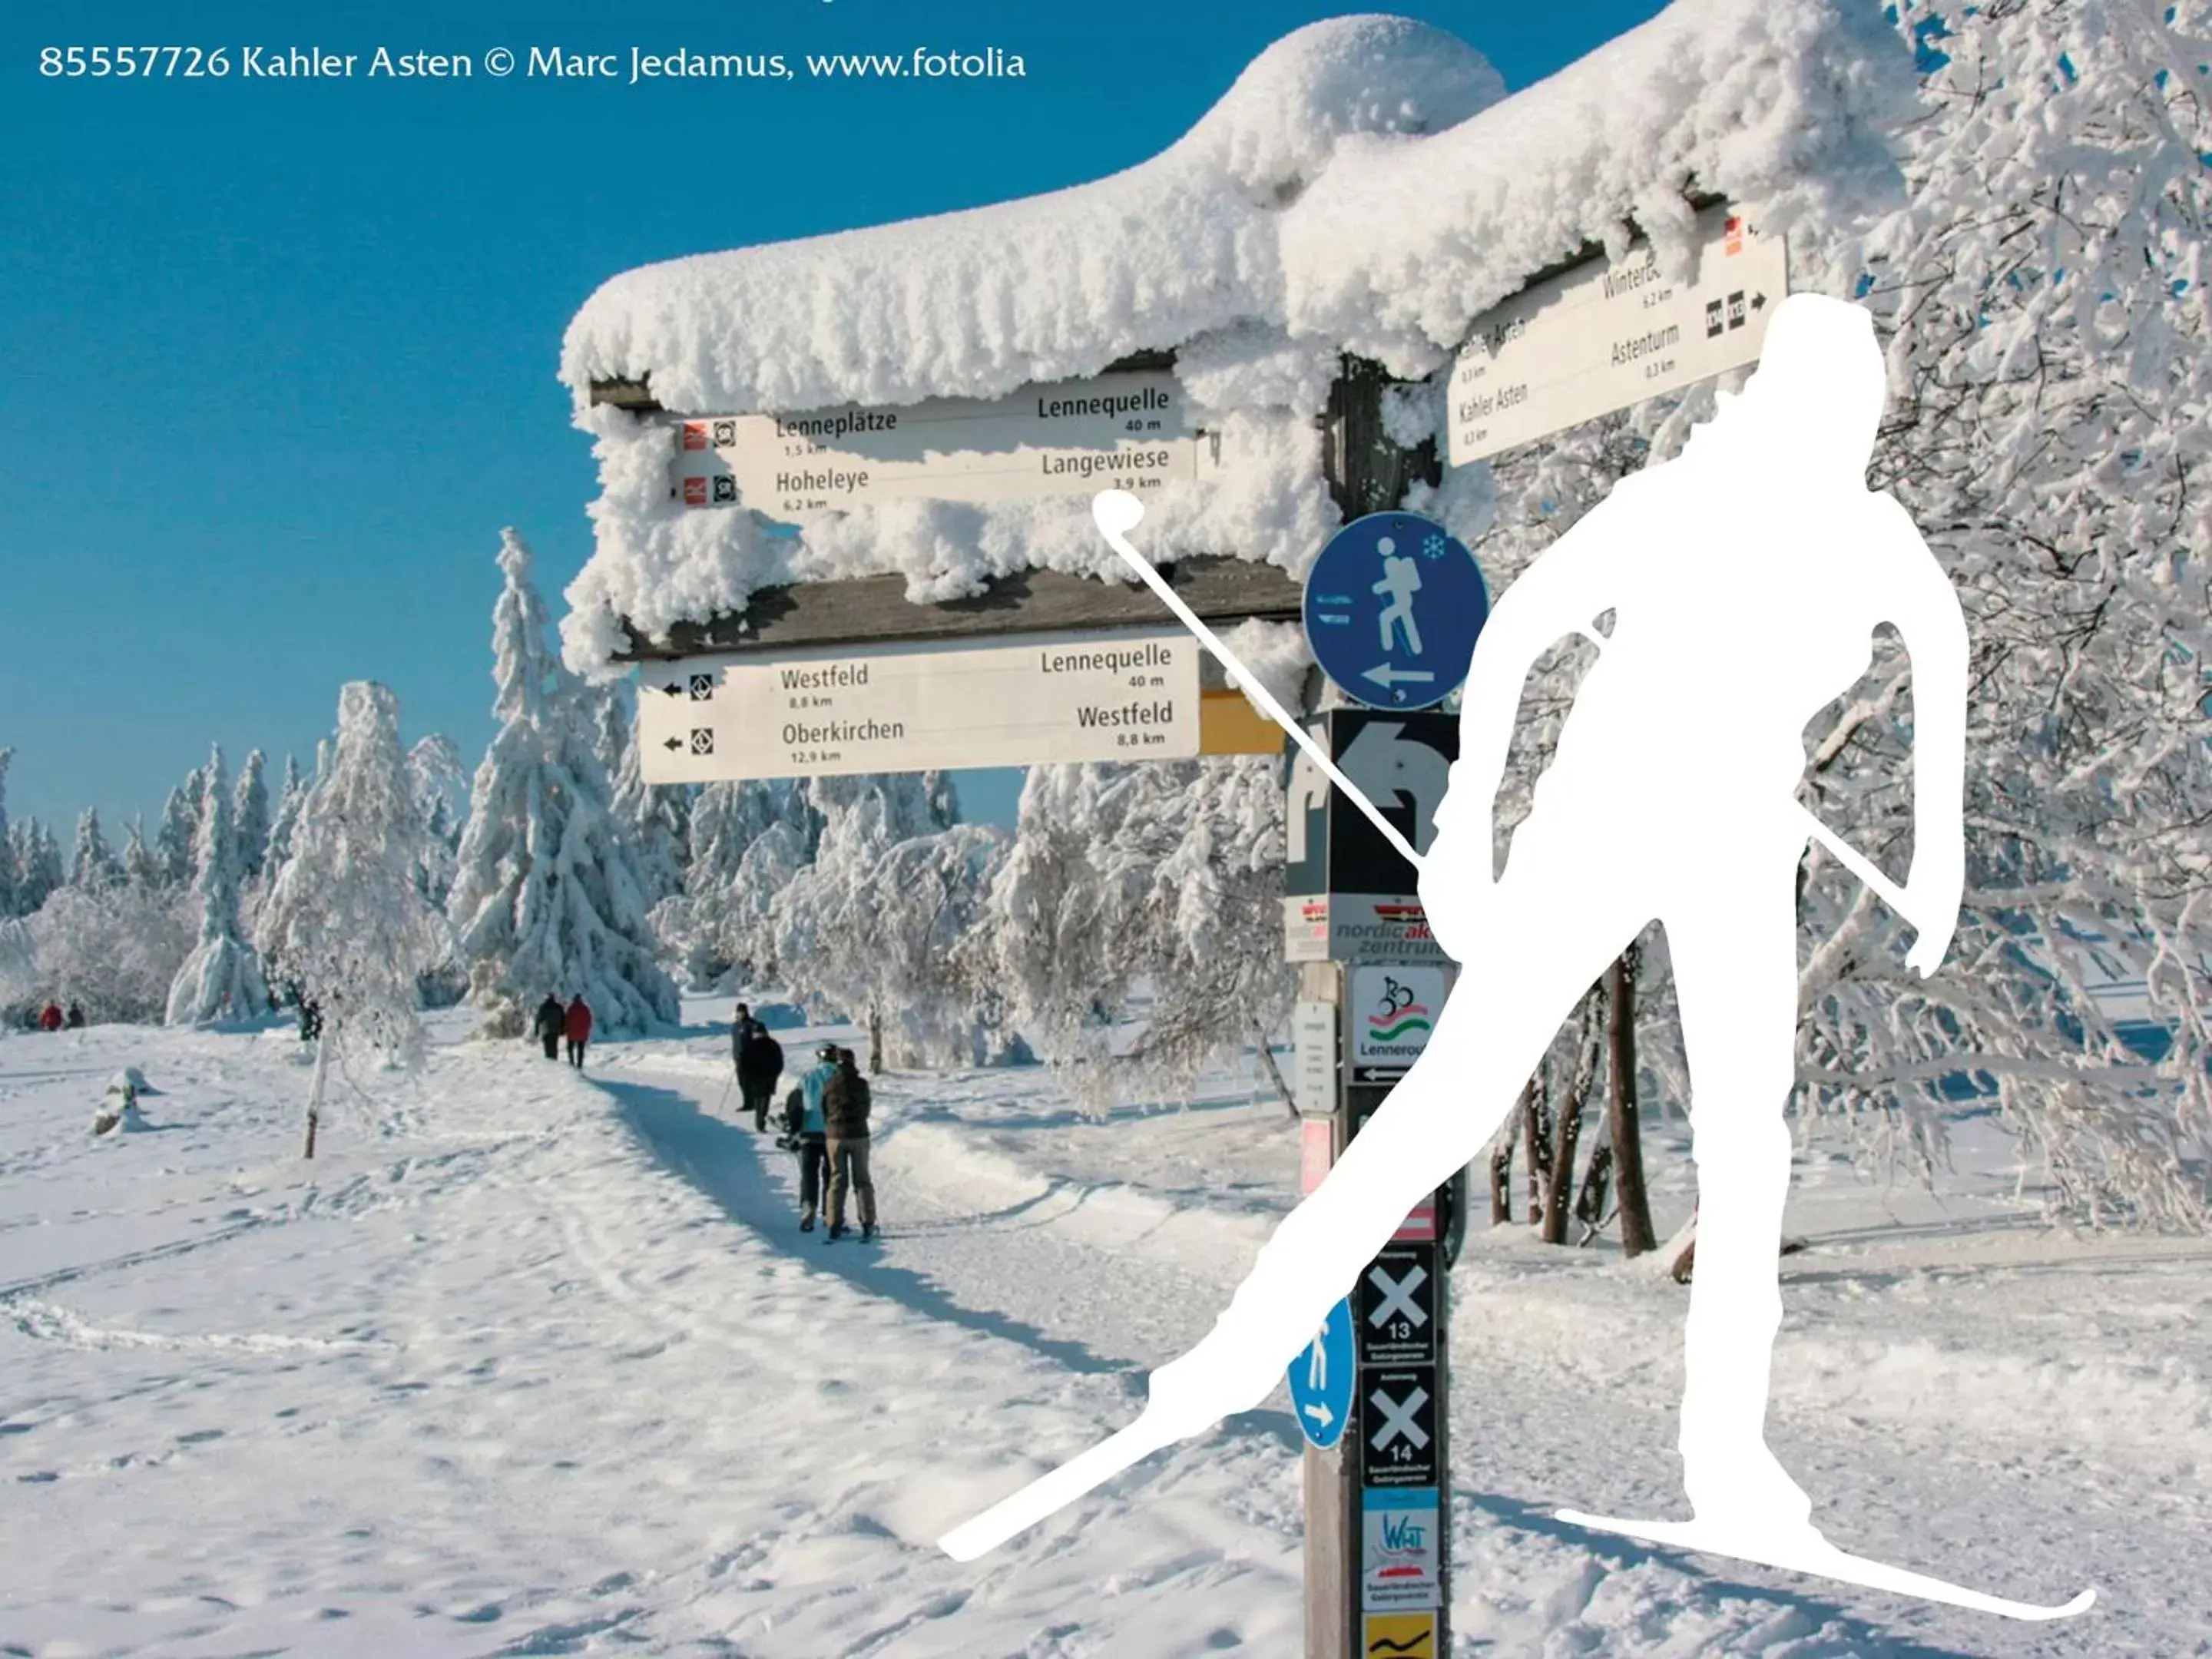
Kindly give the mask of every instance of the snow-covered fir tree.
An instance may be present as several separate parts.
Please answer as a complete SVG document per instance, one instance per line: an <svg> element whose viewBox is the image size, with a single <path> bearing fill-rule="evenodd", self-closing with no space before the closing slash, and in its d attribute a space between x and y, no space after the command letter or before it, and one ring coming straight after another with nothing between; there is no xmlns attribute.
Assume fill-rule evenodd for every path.
<svg viewBox="0 0 2212 1659"><path fill-rule="evenodd" d="M198 815L191 897L198 914L198 943L178 971L170 988L165 1018L171 1026L254 1018L270 1010L270 1000L257 952L243 939L240 915L240 875L226 768L218 746L203 774L203 795Z"/></svg>
<svg viewBox="0 0 2212 1659"><path fill-rule="evenodd" d="M490 1014L489 1030L519 1034L523 1011L549 994L585 996L601 1030L633 1032L678 1017L676 988L657 963L645 886L629 838L610 808L611 785L595 754L593 724L578 684L546 647L547 616L531 576L532 556L519 535L507 530L498 558L505 583L493 614L495 713L501 725L477 770L448 907L462 958L470 967L471 1000Z"/></svg>
<svg viewBox="0 0 2212 1659"><path fill-rule="evenodd" d="M58 841L43 823L34 817L15 821L9 830L15 903L21 914L33 914L51 894L65 884L66 874Z"/></svg>
<svg viewBox="0 0 2212 1659"><path fill-rule="evenodd" d="M97 808L87 808L78 817L69 876L70 885L80 889L96 890L108 886L120 877L122 872L101 829Z"/></svg>
<svg viewBox="0 0 2212 1659"><path fill-rule="evenodd" d="M238 780L233 802L233 829L236 845L235 863L242 883L250 883L260 876L265 861L270 824L270 804L264 771L265 763L263 752L257 748L247 755Z"/></svg>
<svg viewBox="0 0 2212 1659"><path fill-rule="evenodd" d="M157 861L147 842L142 817L134 816L126 836L120 868L124 878L132 888L150 890L161 885Z"/></svg>
<svg viewBox="0 0 2212 1659"><path fill-rule="evenodd" d="M167 798L154 848L164 881L179 888L192 881L196 867L195 850L199 826L201 804L204 793L204 779L197 768Z"/></svg>
<svg viewBox="0 0 2212 1659"><path fill-rule="evenodd" d="M422 867L418 873L418 885L427 901L441 910L450 890L465 807L468 784L457 745L443 733L432 733L418 740L409 750L407 761L410 782L425 830Z"/></svg>
<svg viewBox="0 0 2212 1659"><path fill-rule="evenodd" d="M414 1069L422 1058L422 1033L418 1011L418 981L448 951L444 919L422 897L417 881L426 829L399 741L398 699L381 684L356 681L340 691L337 744L294 825L290 853L263 910L261 941L276 970L319 1012L322 1025L308 1109L307 1155L313 1157L331 1060L360 1059Z"/></svg>
<svg viewBox="0 0 2212 1659"><path fill-rule="evenodd" d="M643 781L638 745L632 735L625 708L631 688L619 681L604 690L601 753L612 756L613 811L630 836L650 903L655 905L683 891L689 844L690 789L681 785L647 785Z"/></svg>

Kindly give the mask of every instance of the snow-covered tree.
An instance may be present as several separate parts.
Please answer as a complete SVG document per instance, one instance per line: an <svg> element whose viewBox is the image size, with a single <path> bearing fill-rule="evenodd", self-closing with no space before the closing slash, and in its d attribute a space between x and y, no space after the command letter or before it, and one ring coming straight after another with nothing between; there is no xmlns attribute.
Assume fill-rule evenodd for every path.
<svg viewBox="0 0 2212 1659"><path fill-rule="evenodd" d="M749 781L707 783L684 810L685 847L681 885L655 907L652 921L672 960L682 963L690 984L702 990L715 983L728 969L760 954L769 943L750 934L771 897L746 884L740 871L749 849L779 818L778 789L788 793L789 786ZM803 848L786 848L786 860L793 870L805 858ZM659 787L647 793L657 795L678 792Z"/></svg>
<svg viewBox="0 0 2212 1659"><path fill-rule="evenodd" d="M610 807L611 785L593 749L593 731L579 685L546 647L547 616L531 576L532 555L517 533L507 530L498 560L505 582L494 611L495 712L501 725L477 770L448 907L463 960L470 964L471 1000L490 1013L492 1030L520 1032L523 1010L550 993L585 995L602 1030L632 1032L678 1017L676 988L658 964L645 888L630 843Z"/></svg>
<svg viewBox="0 0 2212 1659"><path fill-rule="evenodd" d="M643 781L638 745L632 737L626 710L629 686L619 682L605 689L601 694L600 753L612 759L608 771L613 785L612 806L616 815L630 836L650 904L656 905L683 890L689 835L689 789L683 786L648 785Z"/></svg>
<svg viewBox="0 0 2212 1659"><path fill-rule="evenodd" d="M65 873L58 841L44 823L34 817L16 821L9 830L15 903L22 913L28 914L41 907L49 895L65 884Z"/></svg>
<svg viewBox="0 0 2212 1659"><path fill-rule="evenodd" d="M2055 1182L2059 1208L2074 1218L2205 1226L2212 1154L2212 917L2204 823L2212 798L2204 709L2212 524L2203 507L2212 444L2212 356L2206 229L2212 206L2212 111L2203 81L2212 9L2091 0L1995 0L1896 9L1923 65L1921 118L1897 136L1908 190L1903 207L1837 246L1791 246L1792 273L1870 309L1887 357L1890 402L1868 479L1905 503L1960 592L1974 648L1966 787L1969 890L1948 963L1927 981L1905 969L1910 927L1822 854L1804 871L1801 1103L1928 1166L1940 1155L1943 1081L1974 1073ZM1480 550L1492 580L1510 576L1629 471L1673 454L1715 405L1710 386L1499 458L1499 524ZM1811 805L1849 840L1894 871L1910 848L1911 664L1886 635L1866 679L1808 731ZM2166 1052L2154 1060L2112 1023L2088 988L2096 952L2124 976L2143 975ZM1685 1081L1671 1021L1637 1029L1639 1043L1679 1101ZM1580 660L1565 659L1531 682L1539 724L1565 706ZM1522 802L1548 736L1540 733L1504 792ZM1665 997L1664 954L1653 953L1654 988Z"/></svg>
<svg viewBox="0 0 2212 1659"><path fill-rule="evenodd" d="M386 687L356 681L340 690L337 744L296 820L289 855L263 911L261 939L272 963L320 1013L321 1029L308 1111L306 1155L313 1158L330 1060L358 1057L413 1070L421 1062L422 1042L417 984L448 950L443 918L422 898L417 882L426 832L400 744L398 701Z"/></svg>
<svg viewBox="0 0 2212 1659"><path fill-rule="evenodd" d="M97 808L88 808L81 814L77 823L69 877L70 884L79 889L100 889L119 878L121 871L102 830Z"/></svg>
<svg viewBox="0 0 2212 1659"><path fill-rule="evenodd" d="M1068 1068L1079 1097L1094 1104L1130 1079L1183 1087L1208 1060L1249 1043L1262 1046L1288 1010L1295 983L1281 957L1282 802L1276 763L1268 757L1231 757L1183 763L1104 764L1032 768L1024 792L1014 841L990 896L988 948L1017 1022L1051 1063ZM1150 985L1152 1002L1133 1047L1116 1055L1111 1035L1139 983Z"/></svg>
<svg viewBox="0 0 2212 1659"><path fill-rule="evenodd" d="M270 825L270 805L264 774L264 757L258 748L248 754L239 777L233 802L234 834L236 846L235 864L242 882L251 882L260 876L266 858Z"/></svg>
<svg viewBox="0 0 2212 1659"><path fill-rule="evenodd" d="M450 890L469 787L458 747L443 733L432 733L418 740L409 750L407 763L410 785L425 830L422 866L418 873L418 885L427 901L441 910Z"/></svg>
<svg viewBox="0 0 2212 1659"><path fill-rule="evenodd" d="M159 1022L166 1015L169 991L197 939L188 901L159 884L124 881L97 886L67 885L51 895L39 912L19 924L29 945L33 988L39 1000L81 1004L93 1022Z"/></svg>
<svg viewBox="0 0 2212 1659"><path fill-rule="evenodd" d="M264 857L265 866L279 867L289 855L293 834L309 787L301 775L295 757L288 754L270 826Z"/></svg>
<svg viewBox="0 0 2212 1659"><path fill-rule="evenodd" d="M1000 849L1000 838L974 826L955 826L944 818L950 804L936 775L872 775L816 780L811 792L826 816L815 857L781 884L769 904L778 970L794 992L824 998L866 1023L870 1033L870 1070L882 1068L887 1022L901 1024L915 1054L947 1058L965 1040L975 1000L952 968L951 949L978 920Z"/></svg>
<svg viewBox="0 0 2212 1659"><path fill-rule="evenodd" d="M197 768L167 796L154 848L164 880L175 886L185 886L193 879L196 869L196 847L199 829L201 804L204 795L204 778Z"/></svg>
<svg viewBox="0 0 2212 1659"><path fill-rule="evenodd" d="M161 885L159 866L146 840L143 817L134 815L125 842L121 864L123 878L134 888L150 890Z"/></svg>
<svg viewBox="0 0 2212 1659"><path fill-rule="evenodd" d="M257 953L242 938L240 917L240 875L226 769L218 746L204 772L191 896L198 913L198 945L177 972L169 991L165 1020L172 1026L253 1018L269 1011L270 1000Z"/></svg>

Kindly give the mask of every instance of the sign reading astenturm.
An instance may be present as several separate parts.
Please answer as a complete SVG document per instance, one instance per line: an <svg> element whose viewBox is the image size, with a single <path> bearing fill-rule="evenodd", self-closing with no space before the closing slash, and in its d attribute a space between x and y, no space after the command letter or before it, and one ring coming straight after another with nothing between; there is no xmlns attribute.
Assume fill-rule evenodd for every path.
<svg viewBox="0 0 2212 1659"><path fill-rule="evenodd" d="M1698 216L1692 271L1686 282L1666 276L1650 243L1638 241L1619 264L1597 261L1536 284L1478 318L1449 378L1449 453L1452 465L1463 465L1759 360L1767 317L1788 294L1785 248L1780 237L1763 237L1743 216L1723 207Z"/></svg>

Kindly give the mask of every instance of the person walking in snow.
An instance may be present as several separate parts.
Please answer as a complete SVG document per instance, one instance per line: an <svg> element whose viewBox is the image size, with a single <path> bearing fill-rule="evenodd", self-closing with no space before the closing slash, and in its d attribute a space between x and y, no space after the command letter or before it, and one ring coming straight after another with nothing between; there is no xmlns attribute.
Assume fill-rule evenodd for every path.
<svg viewBox="0 0 2212 1659"><path fill-rule="evenodd" d="M571 1065L579 1069L583 1067L585 1053L592 1031L592 1014L580 992L565 1010L564 1023L568 1057Z"/></svg>
<svg viewBox="0 0 2212 1659"><path fill-rule="evenodd" d="M39 1025L41 1030L49 1032L59 1031L64 1026L64 1012L58 1004L49 1002L42 1010L39 1018Z"/></svg>
<svg viewBox="0 0 2212 1659"><path fill-rule="evenodd" d="M81 1005L73 1000L67 1009L64 1022L65 1028L74 1030L83 1029L87 1023L85 1015Z"/></svg>
<svg viewBox="0 0 2212 1659"><path fill-rule="evenodd" d="M817 1049L817 1064L805 1073L787 1097L783 1114L787 1132L796 1142L800 1176L801 1231L812 1231L828 1161L824 1096L828 1085L836 1073L836 1046L824 1043Z"/></svg>
<svg viewBox="0 0 2212 1659"><path fill-rule="evenodd" d="M780 1044L760 1022L750 1018L743 1005L739 1005L740 1022L732 1030L733 1057L743 1109L753 1114L757 1133L765 1133L774 1092L783 1069L784 1056Z"/></svg>
<svg viewBox="0 0 2212 1659"><path fill-rule="evenodd" d="M560 1045L566 1029L567 1012L558 996L549 991L547 997L538 1007L535 1018L533 1031L542 1044L544 1058L556 1060L560 1056Z"/></svg>
<svg viewBox="0 0 2212 1659"><path fill-rule="evenodd" d="M869 1170L871 1091L850 1048L836 1048L835 1071L822 1091L830 1182L828 1199L828 1238L833 1241L844 1234L844 1203L848 1188L853 1193L864 1240L874 1238L877 1231L874 1192Z"/></svg>

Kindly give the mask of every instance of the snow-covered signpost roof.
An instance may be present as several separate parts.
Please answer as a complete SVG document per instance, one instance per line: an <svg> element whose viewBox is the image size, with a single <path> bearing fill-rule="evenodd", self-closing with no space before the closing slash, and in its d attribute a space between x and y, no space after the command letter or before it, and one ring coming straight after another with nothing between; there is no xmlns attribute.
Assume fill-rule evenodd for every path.
<svg viewBox="0 0 2212 1659"><path fill-rule="evenodd" d="M1900 45L1872 10L1824 0L1683 0L1656 20L1512 99L1480 53L1449 34L1401 17L1341 17L1301 29L1266 51L1184 138L1153 159L1096 183L975 210L647 266L608 281L571 324L562 367L601 464L597 552L570 592L563 646L577 671L603 676L634 656L769 642L777 612L787 641L838 637L810 601L827 583L906 602L913 627L1025 571L1121 582L1116 561L1090 526L1087 495L1115 477L1078 470L1062 494L890 479L917 457L879 442L876 475L805 466L810 439L854 446L850 416L947 398L1010 401L954 412L1007 422L1037 412L1021 393L1144 365L1171 403L1158 430L1204 441L1165 460L1145 520L1149 552L1200 571L1210 556L1277 570L1227 576L1214 615L1283 614L1285 592L1346 511L1398 504L1346 484L1375 455L1414 449L1435 422L1419 399L1382 399L1382 374L1424 378L1444 363L1477 313L1541 271L1646 229L1667 258L1686 244L1692 200L1726 197L1764 215L1769 230L1825 239L1897 175L1875 134L1911 90ZM1430 480L1400 453L1388 489L1473 538L1485 523L1482 468ZM1056 626L1073 586L1044 574L993 629ZM743 456L742 416L812 416L817 424L753 428L793 443L787 469ZM747 633L735 620L769 587L786 589ZM1369 371L1364 398L1346 397L1347 360ZM687 471L681 418L696 418L695 471Z"/></svg>

